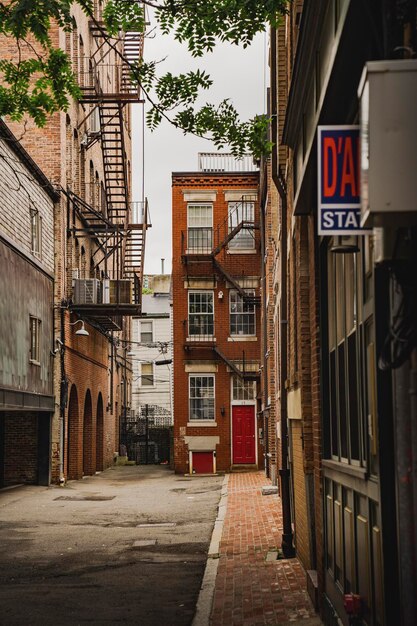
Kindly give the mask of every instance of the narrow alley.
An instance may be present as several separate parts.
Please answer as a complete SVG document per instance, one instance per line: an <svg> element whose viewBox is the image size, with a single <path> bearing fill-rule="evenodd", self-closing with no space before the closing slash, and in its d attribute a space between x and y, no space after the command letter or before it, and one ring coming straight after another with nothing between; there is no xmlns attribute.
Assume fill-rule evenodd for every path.
<svg viewBox="0 0 417 626"><path fill-rule="evenodd" d="M62 625L123 623L127 624L180 626L210 624L214 626L255 626L262 624L319 624L307 593L305 572L297 559L276 560L281 534L280 506L277 495L262 496L261 487L269 483L261 471L223 476L182 477L161 466L115 466L96 476L68 483L66 487L25 486L2 491L0 495L0 601L2 608L0 623L5 626L58 624ZM216 517L222 517L220 502L225 506L218 554L209 554L209 561L216 562L217 576L209 588L207 606L194 617Z"/></svg>

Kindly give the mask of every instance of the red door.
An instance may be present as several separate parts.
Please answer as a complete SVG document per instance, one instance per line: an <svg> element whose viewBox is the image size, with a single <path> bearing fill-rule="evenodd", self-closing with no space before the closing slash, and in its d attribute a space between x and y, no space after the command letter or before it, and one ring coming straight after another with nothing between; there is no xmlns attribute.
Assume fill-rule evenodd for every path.
<svg viewBox="0 0 417 626"><path fill-rule="evenodd" d="M192 454L193 468L193 472L197 474L204 473L202 474L209 473L213 473L213 452L211 451L209 452L193 452Z"/></svg>
<svg viewBox="0 0 417 626"><path fill-rule="evenodd" d="M255 446L256 442L255 431L255 423L254 406L232 406L233 433L233 464L256 464Z"/></svg>

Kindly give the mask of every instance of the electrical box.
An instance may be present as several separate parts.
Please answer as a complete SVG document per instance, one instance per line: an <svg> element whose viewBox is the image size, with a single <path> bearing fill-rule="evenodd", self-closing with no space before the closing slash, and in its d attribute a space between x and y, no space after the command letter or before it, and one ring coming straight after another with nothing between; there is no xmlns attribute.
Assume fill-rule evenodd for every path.
<svg viewBox="0 0 417 626"><path fill-rule="evenodd" d="M400 225L402 216L409 222L411 213L415 212L417 217L417 59L368 62L364 68L358 91L360 101L361 171L361 226L369 227L395 224Z"/></svg>

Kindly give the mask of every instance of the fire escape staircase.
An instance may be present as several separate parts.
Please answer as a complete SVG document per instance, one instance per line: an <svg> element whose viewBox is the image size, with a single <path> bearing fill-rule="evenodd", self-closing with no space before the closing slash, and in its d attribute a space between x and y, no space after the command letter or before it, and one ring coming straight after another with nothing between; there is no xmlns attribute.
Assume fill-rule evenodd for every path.
<svg viewBox="0 0 417 626"><path fill-rule="evenodd" d="M217 346L213 346L212 349L215 354L228 366L233 373L242 379L247 380L255 380L259 378L259 373L255 372L245 371L245 366L243 362L243 370L239 369L234 362L227 357Z"/></svg>
<svg viewBox="0 0 417 626"><path fill-rule="evenodd" d="M119 278L129 279L133 282L134 302L140 305L146 228L150 225L131 218L131 208L129 200L129 183L126 159L124 129L125 124L124 115L125 105L130 102L140 102L139 87L133 78L131 68L142 59L144 37L142 32L127 32L122 34L117 46L122 53L123 60L119 57L115 65L106 65L110 50L101 58L88 60L89 77L82 80L81 88L83 93L82 101L96 105L99 113L100 127L99 137L101 141L107 213L107 220L113 227L107 239L104 259L109 258L116 250L121 253L117 263ZM89 24L91 33L100 43L98 50L105 46L103 23L98 24L93 21Z"/></svg>
<svg viewBox="0 0 417 626"><path fill-rule="evenodd" d="M99 251L103 253L94 265L94 270L104 262L105 264L109 258L117 252L119 244L120 234L118 234L119 226L113 223L103 215L103 213L92 207L92 206L69 189L61 189L68 201L68 210L72 210L78 216L82 223L82 228L74 227L68 230L72 232L77 236L82 236L86 235L94 239L97 245L97 249L93 256L93 262ZM75 219L71 220L75 225Z"/></svg>
<svg viewBox="0 0 417 626"><path fill-rule="evenodd" d="M239 213L241 209L238 205L225 219L223 223L217 226L216 230L214 231L215 239L212 249L208 249L205 253L200 251L195 254L191 251L186 251L182 258L185 264L196 262L203 262L210 259L214 267L219 274L237 290L239 294L246 303L251 303L255 305L260 305L260 297L255 297L247 292L239 285L237 281L223 266L216 258L236 236L240 232L244 230L254 231L259 229L259 225L254 220L250 219L239 219ZM237 222L236 226L230 228L230 223ZM243 196L241 204L245 204L245 199Z"/></svg>

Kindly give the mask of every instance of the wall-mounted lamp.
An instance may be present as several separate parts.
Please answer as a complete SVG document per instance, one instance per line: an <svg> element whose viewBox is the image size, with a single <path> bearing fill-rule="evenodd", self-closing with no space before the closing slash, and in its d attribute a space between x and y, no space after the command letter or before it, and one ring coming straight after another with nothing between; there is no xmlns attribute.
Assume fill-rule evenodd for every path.
<svg viewBox="0 0 417 626"><path fill-rule="evenodd" d="M331 252L335 253L344 254L350 254L359 252L358 240L356 236L335 236L333 240L331 248Z"/></svg>
<svg viewBox="0 0 417 626"><path fill-rule="evenodd" d="M82 336L89 336L89 332L85 329L84 321L80 319L72 323L70 323L71 326L77 324L77 323L81 323L83 325L77 331L76 329L75 335Z"/></svg>
<svg viewBox="0 0 417 626"><path fill-rule="evenodd" d="M218 294L218 299L221 300L222 300L224 296L223 291L219 291Z"/></svg>
<svg viewBox="0 0 417 626"><path fill-rule="evenodd" d="M226 409L225 411L225 406L221 406L220 409L220 413L223 418L225 415Z"/></svg>

